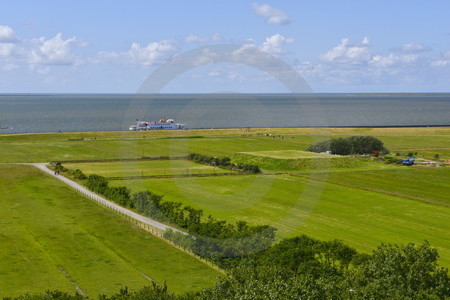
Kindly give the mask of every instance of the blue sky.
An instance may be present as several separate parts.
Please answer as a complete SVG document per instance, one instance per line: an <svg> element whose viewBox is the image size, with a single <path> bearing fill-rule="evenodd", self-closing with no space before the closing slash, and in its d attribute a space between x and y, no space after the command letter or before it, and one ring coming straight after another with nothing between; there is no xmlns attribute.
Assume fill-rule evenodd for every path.
<svg viewBox="0 0 450 300"><path fill-rule="evenodd" d="M224 44L235 44L264 51L287 63L302 76L315 92L450 92L450 0L412 1L359 1L353 0L329 1L203 1L120 1L45 1L0 1L0 93L30 93L34 92L77 93L135 93L145 79L163 63L182 53L202 46ZM248 66L234 63L214 63L192 69L170 82L161 92L289 92L282 84L267 74Z"/></svg>

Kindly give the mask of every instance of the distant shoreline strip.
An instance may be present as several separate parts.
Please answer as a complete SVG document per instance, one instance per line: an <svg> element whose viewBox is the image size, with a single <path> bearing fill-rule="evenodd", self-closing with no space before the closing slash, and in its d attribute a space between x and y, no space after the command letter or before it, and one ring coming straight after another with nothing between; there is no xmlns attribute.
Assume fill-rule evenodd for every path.
<svg viewBox="0 0 450 300"><path fill-rule="evenodd" d="M205 127L191 128L188 130L200 130L223 129L235 129L250 128L254 129L285 128L429 128L450 127L450 124L441 124L439 125L334 125L312 126L281 126L253 127L249 126L235 127ZM130 130L117 130L100 130L96 131L92 130L84 131L61 131L29 132L9 132L6 134L41 134L64 133L78 133L101 132L127 132ZM149 130L147 131L135 131L138 132L145 132L168 131L178 131L176 130ZM1 129L7 129L5 128L0 128Z"/></svg>

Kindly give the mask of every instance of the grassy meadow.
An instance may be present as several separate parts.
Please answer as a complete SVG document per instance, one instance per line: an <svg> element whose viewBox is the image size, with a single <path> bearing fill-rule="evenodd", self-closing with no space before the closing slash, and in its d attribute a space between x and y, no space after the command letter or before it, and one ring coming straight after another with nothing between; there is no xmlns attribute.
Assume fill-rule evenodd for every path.
<svg viewBox="0 0 450 300"><path fill-rule="evenodd" d="M392 154L398 153L418 152L418 157L432 158L434 154L440 154L441 159L450 159L450 148L448 144L450 133L450 128L261 128L252 130L230 129L200 130L166 131L136 132L102 132L0 135L0 162L43 162L59 160L102 159L133 158L145 156L175 156L186 155L193 152L208 155L230 155L240 152L245 152L287 150L304 150L314 142L331 138L352 135L372 135L381 139ZM84 141L72 141L83 137Z"/></svg>
<svg viewBox="0 0 450 300"><path fill-rule="evenodd" d="M328 182L347 186L355 188L374 191L420 201L428 202L443 206L450 206L450 198L448 194L450 190L450 168L405 168L401 167L396 169L371 171L359 171L320 173L310 173L306 176L312 179L323 180Z"/></svg>
<svg viewBox="0 0 450 300"><path fill-rule="evenodd" d="M303 234L325 240L339 239L361 251L369 252L382 243L401 243L429 241L440 253L440 264L450 268L450 205L449 190L450 167L430 168L389 165L366 158L343 157L305 152L306 148L317 141L353 135L371 135L380 139L391 152L390 156L417 152L416 157L431 159L438 153L440 161L450 160L450 128L262 128L136 132L102 132L0 135L0 163L138 158L152 156L179 156L195 153L214 156L230 156L234 162L257 164L264 174L212 177L158 178L109 181L111 185L126 185L134 191L148 190L163 195L165 200L180 202L204 210L205 214L229 221L245 220L252 224L268 224L277 228L277 239ZM213 285L218 272L145 232L106 209L76 193L57 181L28 166L0 165L0 279L0 297L42 291L48 288L75 291L77 287L89 295L117 292L123 284L136 289L149 283L149 277L162 284L166 279L171 290L177 293ZM109 177L220 173L228 171L181 160L173 161L150 161L62 163L68 168Z"/></svg>
<svg viewBox="0 0 450 300"><path fill-rule="evenodd" d="M0 297L10 297L28 293L41 292L47 289L58 289L72 293L78 290L92 297L102 294L110 295L117 292L125 286L135 289L151 284L150 279L162 285L166 280L170 290L176 292L185 292L211 286L215 281L219 273L196 259L174 248L170 245L135 226L115 213L80 195L57 180L50 177L31 166L9 165L0 165L0 202Z"/></svg>
<svg viewBox="0 0 450 300"><path fill-rule="evenodd" d="M113 162L81 163L64 163L65 167L73 170L80 169L87 175L95 174L107 177L117 177L140 176L171 175L202 174L227 173L231 173L231 171L226 169L214 168L210 166L198 164L185 160L157 160L153 161Z"/></svg>
<svg viewBox="0 0 450 300"><path fill-rule="evenodd" d="M165 200L181 202L187 205L203 209L206 215L210 214L218 218L231 221L244 220L252 224L268 224L278 228L277 234L278 238L291 237L301 234L306 234L320 239L329 240L337 238L360 250L368 252L382 243L396 243L421 242L426 239L435 247L439 249L442 264L450 268L450 224L448 220L450 213L450 207L413 200L398 196L325 182L289 175L253 175L245 176L197 178L148 179L128 181L111 181L111 185L125 185L136 191L148 189L156 193L164 195ZM445 197L447 188L436 183L438 197ZM395 192L397 186L393 180L390 184Z"/></svg>

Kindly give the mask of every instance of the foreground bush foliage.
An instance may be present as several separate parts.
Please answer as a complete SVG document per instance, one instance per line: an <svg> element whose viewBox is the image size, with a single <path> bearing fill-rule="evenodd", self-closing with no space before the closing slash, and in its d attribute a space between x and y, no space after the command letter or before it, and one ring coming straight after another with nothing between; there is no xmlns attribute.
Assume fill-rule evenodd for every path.
<svg viewBox="0 0 450 300"><path fill-rule="evenodd" d="M439 267L436 262L438 257L437 251L426 242L419 245L409 244L404 246L392 245L381 245L371 254L359 254L353 249L338 241L323 242L303 235L290 239L286 239L265 250L245 258L230 258L240 262L227 270L231 276L220 278L215 286L198 292L176 295L169 292L165 284L161 287L155 283L151 286L133 292L124 287L116 294L109 296L101 295L97 298L103 300L148 299L265 299L431 299L447 299L450 295L450 281L447 270ZM73 295L57 291L48 291L42 294L21 296L13 299L29 300L52 299L77 300L88 299L78 294Z"/></svg>

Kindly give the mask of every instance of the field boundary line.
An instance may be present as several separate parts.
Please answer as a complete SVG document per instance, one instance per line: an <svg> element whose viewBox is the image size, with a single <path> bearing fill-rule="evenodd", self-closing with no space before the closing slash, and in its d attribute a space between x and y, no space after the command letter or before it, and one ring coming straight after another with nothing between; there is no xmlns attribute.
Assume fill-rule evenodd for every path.
<svg viewBox="0 0 450 300"><path fill-rule="evenodd" d="M82 296L86 296L86 294L77 284L70 275L64 268L62 265L57 265L57 269L65 276L74 287L78 293L82 295Z"/></svg>
<svg viewBox="0 0 450 300"><path fill-rule="evenodd" d="M424 198L417 197L406 195L399 193L391 192L383 190L378 189L368 188L348 184L340 183L333 181L311 177L307 175L291 173L288 173L290 176L306 178L312 180L323 182L325 182L333 184L361 190L368 191L385 194L387 195L399 197L404 198L421 202L431 204L447 207L450 207L450 204L444 203L445 202L436 201Z"/></svg>

